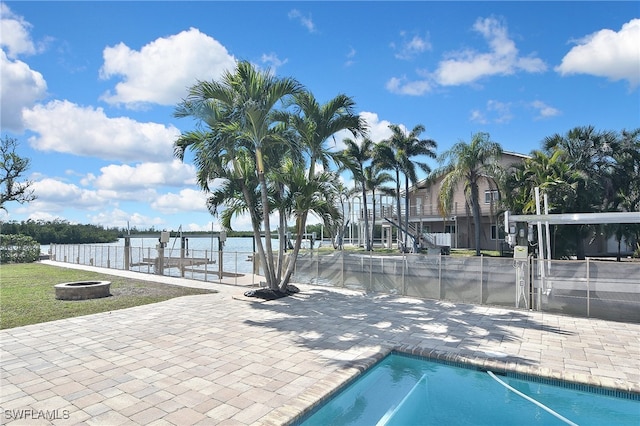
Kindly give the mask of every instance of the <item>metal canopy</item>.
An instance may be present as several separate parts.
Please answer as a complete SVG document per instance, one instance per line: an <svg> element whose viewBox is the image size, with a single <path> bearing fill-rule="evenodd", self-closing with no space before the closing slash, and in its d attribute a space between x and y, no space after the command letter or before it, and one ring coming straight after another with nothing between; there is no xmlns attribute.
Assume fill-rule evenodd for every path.
<svg viewBox="0 0 640 426"><path fill-rule="evenodd" d="M640 212L607 212L603 213L574 213L548 214L512 215L508 214L508 223L521 222L540 222L547 223L551 225L566 224L624 224L640 223Z"/></svg>

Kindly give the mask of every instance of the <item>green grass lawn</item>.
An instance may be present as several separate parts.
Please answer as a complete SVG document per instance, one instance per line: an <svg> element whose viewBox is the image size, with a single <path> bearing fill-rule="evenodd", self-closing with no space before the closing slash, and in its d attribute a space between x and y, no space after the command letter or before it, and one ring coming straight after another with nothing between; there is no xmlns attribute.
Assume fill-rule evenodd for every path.
<svg viewBox="0 0 640 426"><path fill-rule="evenodd" d="M29 264L8 264L0 266L0 329L4 329L72 317L121 309L158 302L181 296L211 293L216 291L196 289L131 279L79 270L69 269L35 263ZM111 281L111 297L78 301L67 301L55 299L54 285L65 282L88 281Z"/></svg>

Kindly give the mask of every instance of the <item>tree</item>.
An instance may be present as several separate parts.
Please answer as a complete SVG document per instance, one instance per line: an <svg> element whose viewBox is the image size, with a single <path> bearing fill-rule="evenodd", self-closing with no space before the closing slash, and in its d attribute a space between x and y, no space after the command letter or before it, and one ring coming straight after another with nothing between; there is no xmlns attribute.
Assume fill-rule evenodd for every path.
<svg viewBox="0 0 640 426"><path fill-rule="evenodd" d="M374 143L371 139L367 138L361 140L360 144L354 140L346 138L343 141L346 146L341 157L342 167L352 172L355 181L360 185L362 200L362 204L365 227L364 231L365 237L365 249L370 252L372 248L369 236L369 217L367 204L367 191L365 177L365 164L371 159L372 151Z"/></svg>
<svg viewBox="0 0 640 426"><path fill-rule="evenodd" d="M30 165L30 160L19 156L16 152L18 143L16 139L5 136L0 143L0 209L6 211L5 202L15 201L22 204L36 199L32 186L32 182L28 180L23 181L19 181Z"/></svg>
<svg viewBox="0 0 640 426"><path fill-rule="evenodd" d="M400 173L404 174L405 186L405 208L404 229L409 230L409 183L415 183L417 180L416 166L426 173L430 173L431 169L426 163L412 159L419 156L425 156L431 158L436 158L435 148L437 147L436 142L430 139L420 139L419 135L425 131L425 127L420 124L416 125L411 131L407 133L398 125L392 124L388 126L392 132L392 136L388 139L382 142L387 148L378 150L378 163L382 168L395 171L396 191L396 206L398 219L398 223L402 225L400 198ZM404 249L408 244L408 236L406 231L404 234Z"/></svg>
<svg viewBox="0 0 640 426"><path fill-rule="evenodd" d="M230 190L237 202L241 192L244 205L240 204L238 208L246 209L251 216L254 237L268 287L277 291L280 283L276 279L276 266L271 242L270 203L266 174L270 165L264 153L274 145L292 143L282 132L282 127L278 125L277 105L303 90L302 85L292 78L277 78L268 71L260 71L248 62L240 61L233 72L226 71L220 81L200 82L191 87L187 98L177 106L175 116L180 117L193 117L209 129L205 131L198 130L183 133L175 143L176 155L183 159L186 149L194 151L199 186L208 192L210 183L217 178L230 181ZM263 248L261 234L261 227L266 236ZM259 190L259 199L255 195L256 186Z"/></svg>
<svg viewBox="0 0 640 426"><path fill-rule="evenodd" d="M532 214L536 212L535 197L535 187L539 187L542 192L548 194L549 212L558 212L566 205L572 204L577 196L577 182L583 178L581 173L571 169L564 159L564 152L556 151L550 156L540 150L533 150L530 157L513 166L513 170L506 172L501 182L503 195L502 202L511 212L523 214Z"/></svg>
<svg viewBox="0 0 640 426"><path fill-rule="evenodd" d="M613 150L613 158L615 162L615 170L613 178L616 191L609 210L618 211L640 211L640 129L624 130L619 134ZM621 243L623 239L632 245L640 239L640 224L611 224L605 228L607 236L613 235L616 239L618 248L616 260L621 261Z"/></svg>
<svg viewBox="0 0 640 426"><path fill-rule="evenodd" d="M614 178L615 162L613 156L613 150L616 145L617 135L610 131L598 131L592 126L585 126L571 129L563 135L555 134L544 139L543 144L544 149L550 156L556 151L562 151L564 160L571 170L581 173L583 178L577 181L576 197L572 204L565 204L563 213L584 213L605 211L607 206L611 204L616 196ZM584 260L585 256L584 240L593 232L593 227L586 225L573 225L577 259Z"/></svg>
<svg viewBox="0 0 640 426"><path fill-rule="evenodd" d="M502 156L502 149L499 144L491 140L488 133L479 132L472 136L470 143L460 141L456 143L439 157L439 162L444 165L433 173L431 179L443 178L439 195L440 203L447 214L451 211L454 193L459 185L463 185L465 197L471 209L474 222L474 235L476 256L480 256L480 238L481 220L479 190L479 183L483 180L495 185L499 171L497 160Z"/></svg>
<svg viewBox="0 0 640 426"><path fill-rule="evenodd" d="M364 168L364 178L366 190L371 193L372 203L372 223L370 237L371 249L373 246L375 225L376 221L376 191L378 190L384 194L391 195L395 195L393 190L382 185L393 181L393 177L388 173L382 170L376 162L377 145L373 152L373 162Z"/></svg>
<svg viewBox="0 0 640 426"><path fill-rule="evenodd" d="M500 183L502 191L501 203L510 211L517 214L532 214L536 213L535 194L535 188L538 187L542 193L547 194L549 212L554 213L564 212L565 206L574 204L578 195L577 190L580 181L584 178L583 173L570 168L564 157L565 153L559 149L549 156L544 151L534 150L529 158L513 166L513 169L504 172ZM570 238L554 238L558 243L553 244L554 257L570 254L569 250L573 247L573 241L569 244ZM562 237L563 229L554 225L554 236Z"/></svg>
<svg viewBox="0 0 640 426"><path fill-rule="evenodd" d="M354 137L364 134L367 125L354 111L355 104L350 97L341 94L321 105L309 91L303 91L296 94L291 101L294 113L283 113L280 120L288 123L296 141L296 146L306 155L308 162L308 172L304 168L305 164L300 161L287 162L286 167L280 174L280 183L290 196L288 200L289 210L296 219L296 237L292 257L284 276L283 283L287 283L293 272L296 259L300 249L309 213L313 213L320 217L326 225L332 228L340 213L337 209L337 177L328 171L330 163L339 163L341 158L340 153L329 148L328 143L338 132L349 131ZM316 168L321 165L321 172Z"/></svg>

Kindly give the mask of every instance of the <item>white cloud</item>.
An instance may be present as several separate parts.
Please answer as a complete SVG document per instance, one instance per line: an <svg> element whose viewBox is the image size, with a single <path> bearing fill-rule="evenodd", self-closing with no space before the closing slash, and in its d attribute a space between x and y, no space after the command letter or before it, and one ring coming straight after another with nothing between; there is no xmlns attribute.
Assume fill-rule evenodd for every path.
<svg viewBox="0 0 640 426"><path fill-rule="evenodd" d="M508 102L502 102L495 100L488 100L484 111L478 110L472 110L470 117L470 121L481 124L496 123L500 124L509 122L513 117L511 110L512 104Z"/></svg>
<svg viewBox="0 0 640 426"><path fill-rule="evenodd" d="M355 60L354 59L357 52L352 46L351 48L350 46L349 51L346 56L347 60L346 60L344 65L347 67L352 66L355 62Z"/></svg>
<svg viewBox="0 0 640 426"><path fill-rule="evenodd" d="M168 214L188 212L207 212L206 204L207 196L204 192L187 188L180 191L178 194L174 193L169 193L159 196L156 200L151 203L151 207L155 210L157 210L164 214Z"/></svg>
<svg viewBox="0 0 640 426"><path fill-rule="evenodd" d="M2 83L0 89L0 110L3 112L0 115L0 128L11 130L18 132L23 130L22 109L32 107L35 102L45 97L47 89L47 85L41 73L33 70L24 62L17 60L12 61L8 58L3 50L0 50L0 80Z"/></svg>
<svg viewBox="0 0 640 426"><path fill-rule="evenodd" d="M105 93L101 98L111 104L123 104L133 108L149 103L168 105L175 104L187 95L187 89L199 80L207 81L217 79L226 70L235 68L235 60L218 41L194 28L165 38L159 38L144 46L139 51L133 50L123 43L103 49L104 63L100 71L101 78L108 79L120 75L123 80L116 85L114 92Z"/></svg>
<svg viewBox="0 0 640 426"><path fill-rule="evenodd" d="M392 77L386 84L386 89L390 92L396 94L416 96L420 96L432 90L432 85L428 79L410 81L405 77L400 78Z"/></svg>
<svg viewBox="0 0 640 426"><path fill-rule="evenodd" d="M289 61L286 59L281 61L276 54L272 52L268 54L263 54L261 57L261 62L267 65L273 74L277 73L276 72L277 68L287 63Z"/></svg>
<svg viewBox="0 0 640 426"><path fill-rule="evenodd" d="M52 222L58 220L64 220L66 219L59 217L61 216L50 214L50 213L38 211L39 212L34 212L30 214L29 215L27 220L39 221Z"/></svg>
<svg viewBox="0 0 640 426"><path fill-rule="evenodd" d="M162 218L156 217L151 217L137 212L131 213L116 208L110 211L102 211L98 214L89 216L90 223L101 225L108 227L116 227L126 229L128 225L131 228L136 228L144 230L154 227L157 229L163 229L165 222Z"/></svg>
<svg viewBox="0 0 640 426"><path fill-rule="evenodd" d="M108 200L100 195L97 191L89 190L81 188L74 184L67 183L53 178L45 178L41 180L33 182L32 187L37 198L28 205L30 211L47 212L52 212L61 211L68 208L74 208L86 210L92 210L102 208Z"/></svg>
<svg viewBox="0 0 640 426"><path fill-rule="evenodd" d="M409 60L414 58L418 55L432 48L431 44L426 37L424 38L419 35L408 36L406 32L402 31L400 34L402 38L402 42L398 45L392 43L391 45L396 51L395 57L403 60Z"/></svg>
<svg viewBox="0 0 640 426"><path fill-rule="evenodd" d="M387 120L380 120L377 113L362 111L360 115L367 123L369 127L369 137L373 142L377 143L392 136L392 131L388 128L391 122ZM406 128L402 125L399 126L406 131Z"/></svg>
<svg viewBox="0 0 640 426"><path fill-rule="evenodd" d="M469 120L472 122L480 124L487 124L488 122L483 112L479 110L472 110L470 116Z"/></svg>
<svg viewBox="0 0 640 426"><path fill-rule="evenodd" d="M577 45L572 48L564 57L561 64L554 69L563 76L575 74L587 74L607 78L614 81L627 80L633 90L640 82L640 19L633 19L623 25L619 32L608 29L601 30L577 41Z"/></svg>
<svg viewBox="0 0 640 426"><path fill-rule="evenodd" d="M109 160L132 161L167 161L173 158L173 144L181 132L177 128L156 123L140 123L126 117L112 118L107 117L101 108L81 107L68 101L52 101L45 105L38 105L31 109L23 109L23 119L26 127L40 135L29 138L30 145L38 150L69 153L81 156L91 156Z"/></svg>
<svg viewBox="0 0 640 426"><path fill-rule="evenodd" d="M438 68L434 74L435 80L442 86L468 84L474 82L479 79L495 75L510 75L519 71L530 72L542 72L546 70L546 65L542 60L533 56L521 57L513 41L509 38L506 27L495 18L479 18L473 26L473 30L481 34L489 45L491 51L483 53L470 49L447 53L447 59L440 62Z"/></svg>
<svg viewBox="0 0 640 426"><path fill-rule="evenodd" d="M174 186L195 185L195 166L184 163L174 158L173 162L159 163L155 162L138 164L134 166L114 164L100 168L101 175L97 177L89 175L86 180L91 182L96 188L114 190L127 190L163 186Z"/></svg>
<svg viewBox="0 0 640 426"><path fill-rule="evenodd" d="M377 114L372 112L363 111L359 113L359 116L366 121L368 128L368 136L373 142L377 143L390 137L392 134L388 126L392 123L386 120L380 120ZM339 151L344 150L346 146L343 141L346 138L353 140L357 143L361 143L361 138L354 139L353 135L347 131L341 131L334 135L335 144L330 145L330 151Z"/></svg>
<svg viewBox="0 0 640 426"><path fill-rule="evenodd" d="M541 101L536 100L536 101L531 102L530 106L537 110L538 114L535 118L536 120L548 118L560 115L561 113L559 110L548 105Z"/></svg>
<svg viewBox="0 0 640 426"><path fill-rule="evenodd" d="M0 45L4 50L6 47L7 56L13 59L22 54L35 54L38 50L31 38L29 31L32 26L20 16L15 15L5 3L0 3L0 33L2 36L0 39Z"/></svg>
<svg viewBox="0 0 640 426"><path fill-rule="evenodd" d="M221 231L221 227L219 223L213 222L208 222L207 224L203 225L198 224L194 223L190 223L184 226L185 231L198 232L217 232Z"/></svg>
<svg viewBox="0 0 640 426"><path fill-rule="evenodd" d="M311 17L311 15L305 16L297 9L292 9L288 14L289 19L297 20L311 33L317 32L316 31L315 25Z"/></svg>

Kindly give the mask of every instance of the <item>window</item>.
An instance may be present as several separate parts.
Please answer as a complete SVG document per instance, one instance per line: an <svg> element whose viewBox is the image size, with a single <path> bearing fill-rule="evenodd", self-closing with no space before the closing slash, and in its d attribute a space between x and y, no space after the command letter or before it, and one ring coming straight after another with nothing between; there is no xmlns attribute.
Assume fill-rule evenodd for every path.
<svg viewBox="0 0 640 426"><path fill-rule="evenodd" d="M506 235L505 236L505 232L496 225L491 225L491 240L493 240L504 239Z"/></svg>
<svg viewBox="0 0 640 426"><path fill-rule="evenodd" d="M485 204L490 204L496 202L500 200L500 195L498 190L486 190L485 193Z"/></svg>
<svg viewBox="0 0 640 426"><path fill-rule="evenodd" d="M447 233L451 234L455 234L455 225L445 225L444 232Z"/></svg>

